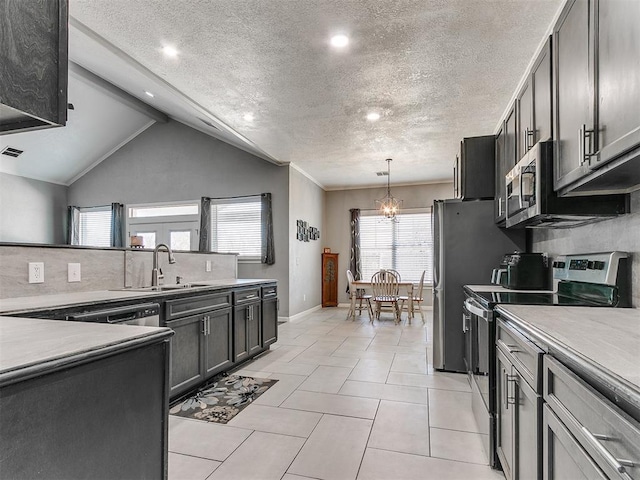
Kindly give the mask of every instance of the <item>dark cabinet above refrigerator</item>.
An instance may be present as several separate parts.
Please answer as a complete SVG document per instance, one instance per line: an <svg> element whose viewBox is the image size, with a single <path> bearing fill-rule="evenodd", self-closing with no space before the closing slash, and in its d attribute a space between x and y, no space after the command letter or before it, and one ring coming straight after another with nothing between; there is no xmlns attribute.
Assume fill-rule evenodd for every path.
<svg viewBox="0 0 640 480"><path fill-rule="evenodd" d="M495 139L493 135L485 136L464 138L460 144L460 152L456 157L454 165L454 197L463 200L494 199L495 175Z"/></svg>
<svg viewBox="0 0 640 480"><path fill-rule="evenodd" d="M68 0L31 1L17 0L3 0L0 5L0 79L0 134L15 131L33 130L54 126L65 126L67 118L68 48Z"/></svg>

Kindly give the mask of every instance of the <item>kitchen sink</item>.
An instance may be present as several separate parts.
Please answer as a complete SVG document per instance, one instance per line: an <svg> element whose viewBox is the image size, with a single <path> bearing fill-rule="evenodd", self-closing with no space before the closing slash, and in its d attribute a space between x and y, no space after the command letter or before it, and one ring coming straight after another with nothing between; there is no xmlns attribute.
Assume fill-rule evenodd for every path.
<svg viewBox="0 0 640 480"><path fill-rule="evenodd" d="M127 287L117 290L120 291L145 292L152 292L175 291L209 286L208 284L184 283L186 284L159 285L159 286L133 287Z"/></svg>

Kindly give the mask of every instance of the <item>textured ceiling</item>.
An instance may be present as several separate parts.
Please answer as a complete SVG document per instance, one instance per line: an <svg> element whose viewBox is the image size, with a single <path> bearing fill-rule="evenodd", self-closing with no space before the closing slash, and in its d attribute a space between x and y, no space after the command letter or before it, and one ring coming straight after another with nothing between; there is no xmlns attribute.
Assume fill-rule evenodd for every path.
<svg viewBox="0 0 640 480"><path fill-rule="evenodd" d="M201 107L276 162L293 162L327 189L384 184L374 172L386 169L385 158L392 157L391 184L405 184L452 180L452 164L461 137L491 134L563 0L122 0L72 0L70 15ZM333 33L346 33L352 41L344 50L336 50L328 44ZM176 58L166 58L160 50L163 45L173 45L180 52ZM139 96L145 85L118 85ZM110 80L108 61L94 72ZM382 114L376 123L364 119L370 110ZM247 112L254 113L253 123L243 119Z"/></svg>

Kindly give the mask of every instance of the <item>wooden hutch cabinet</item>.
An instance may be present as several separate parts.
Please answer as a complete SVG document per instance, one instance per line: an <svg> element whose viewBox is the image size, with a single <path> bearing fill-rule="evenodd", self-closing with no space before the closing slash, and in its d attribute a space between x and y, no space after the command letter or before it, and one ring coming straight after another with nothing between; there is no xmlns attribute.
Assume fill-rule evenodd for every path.
<svg viewBox="0 0 640 480"><path fill-rule="evenodd" d="M338 306L338 253L322 253L322 307L333 307Z"/></svg>

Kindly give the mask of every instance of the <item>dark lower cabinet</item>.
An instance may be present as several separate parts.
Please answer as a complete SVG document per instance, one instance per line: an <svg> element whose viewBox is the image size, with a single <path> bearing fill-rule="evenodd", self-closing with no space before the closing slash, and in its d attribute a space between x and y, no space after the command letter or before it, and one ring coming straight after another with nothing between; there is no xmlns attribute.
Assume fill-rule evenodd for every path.
<svg viewBox="0 0 640 480"><path fill-rule="evenodd" d="M60 479L70 480L81 479L111 480L116 479L167 479L167 430L168 398L167 371L170 345L168 332L148 339L132 339L119 345L107 345L91 352L81 351L61 360L68 363L57 367L53 361L26 368L22 378L2 379L0 384L0 478L13 480ZM114 326L113 329L126 329L130 327Z"/></svg>
<svg viewBox="0 0 640 480"><path fill-rule="evenodd" d="M264 285L195 295L182 294L165 301L165 325L175 331L172 343L170 378L170 396L174 398L198 386L220 372L224 372L269 348L277 339L277 308L278 304L276 283Z"/></svg>
<svg viewBox="0 0 640 480"><path fill-rule="evenodd" d="M243 361L262 350L261 339L261 328L260 303L256 302L251 304L239 306L234 308L234 329L233 334L234 342L234 361L239 362Z"/></svg>
<svg viewBox="0 0 640 480"><path fill-rule="evenodd" d="M202 339L204 330L202 315L194 315L172 321L166 322L166 326L172 329L175 333L171 341L170 396L174 396L185 391L201 382L204 377L202 357L204 352L204 343Z"/></svg>
<svg viewBox="0 0 640 480"><path fill-rule="evenodd" d="M204 371L207 378L227 369L233 365L232 326L232 311L230 307L207 314L208 319L207 332L204 338L205 347L204 356L205 360Z"/></svg>
<svg viewBox="0 0 640 480"><path fill-rule="evenodd" d="M177 395L196 386L214 375L232 366L233 362L231 341L232 321L232 313L231 308L224 308L167 322L166 326L175 331L172 347L170 383L171 387L170 396Z"/></svg>

